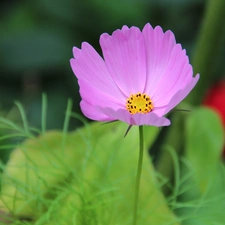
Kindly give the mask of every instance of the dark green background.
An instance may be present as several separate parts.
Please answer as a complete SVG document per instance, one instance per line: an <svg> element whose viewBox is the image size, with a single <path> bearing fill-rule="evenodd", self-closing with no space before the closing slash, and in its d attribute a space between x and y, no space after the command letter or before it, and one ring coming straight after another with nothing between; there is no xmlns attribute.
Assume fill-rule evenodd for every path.
<svg viewBox="0 0 225 225"><path fill-rule="evenodd" d="M177 41L182 43L183 48L186 48L189 55L191 55L203 16L205 4L204 0L161 0L157 1L145 0L117 0L113 1L107 0L86 0L82 1L68 0L31 0L24 1L1 1L0 6L0 106L1 114L15 121L20 120L20 115L14 105L14 100L18 100L22 102L26 111L30 125L40 128L41 118L41 96L42 92L47 93L48 99L48 110L47 129L62 128L67 100L69 97L73 99L73 110L80 113L79 104L80 99L76 79L72 72L69 64L69 60L72 56L72 47L76 46L80 47L82 41L87 41L98 50L100 50L98 42L100 35L104 32L111 33L116 29L120 28L124 25L133 26L138 26L141 30L148 21L154 26L158 25L162 26L164 30L170 29L175 33ZM71 125L71 129L79 125L77 121L72 121Z"/></svg>

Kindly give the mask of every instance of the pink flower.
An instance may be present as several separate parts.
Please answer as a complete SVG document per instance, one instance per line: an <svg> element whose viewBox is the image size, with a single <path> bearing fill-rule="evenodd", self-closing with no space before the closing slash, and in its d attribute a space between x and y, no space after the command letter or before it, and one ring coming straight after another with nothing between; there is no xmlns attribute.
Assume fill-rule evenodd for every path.
<svg viewBox="0 0 225 225"><path fill-rule="evenodd" d="M131 125L142 125L165 126L170 125L170 120L164 117L165 115L186 97L196 84L199 78L199 73L193 78L193 71L185 50L182 50L181 44L177 44L174 35L171 31L163 32L161 27L152 28L150 24L146 24L142 32L136 27L131 27L123 26L121 30L114 31L112 35L104 33L100 36L100 43L104 59L98 54L92 46L85 42L82 43L81 49L74 47L73 52L74 57L70 61L72 69L77 78L80 87L81 103L81 109L84 115L92 120L105 121L121 120Z"/></svg>

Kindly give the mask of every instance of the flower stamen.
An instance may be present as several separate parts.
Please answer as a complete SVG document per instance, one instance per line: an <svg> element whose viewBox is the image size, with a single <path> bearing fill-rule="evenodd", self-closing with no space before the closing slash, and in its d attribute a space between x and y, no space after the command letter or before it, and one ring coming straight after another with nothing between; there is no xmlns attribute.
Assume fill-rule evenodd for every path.
<svg viewBox="0 0 225 225"><path fill-rule="evenodd" d="M146 114L152 111L153 109L153 104L151 99L150 96L144 93L145 94L141 94L139 91L137 94L131 94L129 98L127 99L126 104L126 108L130 113L131 114L141 113L142 114Z"/></svg>

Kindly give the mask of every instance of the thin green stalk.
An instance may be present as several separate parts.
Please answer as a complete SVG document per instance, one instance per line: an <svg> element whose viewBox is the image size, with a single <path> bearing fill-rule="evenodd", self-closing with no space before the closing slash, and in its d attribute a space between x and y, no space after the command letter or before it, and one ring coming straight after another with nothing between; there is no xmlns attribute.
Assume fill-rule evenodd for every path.
<svg viewBox="0 0 225 225"><path fill-rule="evenodd" d="M68 101L67 105L65 118L64 122L63 131L62 146L64 149L66 137L68 130L69 126L69 122L71 114L72 108L72 100L70 99L68 99Z"/></svg>
<svg viewBox="0 0 225 225"><path fill-rule="evenodd" d="M42 129L42 134L45 134L46 129L46 125L47 111L47 97L45 93L43 93L42 96L42 115L41 119Z"/></svg>
<svg viewBox="0 0 225 225"><path fill-rule="evenodd" d="M137 223L138 204L139 196L139 192L141 176L143 160L144 143L143 126L139 126L139 156L137 172L136 178L135 189L134 203L133 220L133 225L136 225Z"/></svg>
<svg viewBox="0 0 225 225"><path fill-rule="evenodd" d="M23 123L25 135L26 134L28 137L32 135L31 134L30 132L28 123L26 115L24 108L20 102L16 101L15 100L15 104L18 108L20 112Z"/></svg>

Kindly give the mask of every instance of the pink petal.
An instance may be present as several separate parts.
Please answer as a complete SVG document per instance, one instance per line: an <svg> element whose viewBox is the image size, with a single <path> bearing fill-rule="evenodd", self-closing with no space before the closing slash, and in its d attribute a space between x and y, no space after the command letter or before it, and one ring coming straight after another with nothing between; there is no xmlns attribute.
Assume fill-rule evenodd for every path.
<svg viewBox="0 0 225 225"><path fill-rule="evenodd" d="M184 88L189 82L193 77L193 72L187 56L185 50L182 50L181 46L180 45L176 45L173 49L171 53L170 59L161 78L155 86L154 93L152 97L154 101L157 106L161 106L169 103L169 102L175 93L176 94L179 90Z"/></svg>
<svg viewBox="0 0 225 225"><path fill-rule="evenodd" d="M197 83L200 77L200 76L198 73L184 88L184 89L178 91L173 97L169 103L165 111L164 116L167 113L182 101L190 92L195 86Z"/></svg>
<svg viewBox="0 0 225 225"><path fill-rule="evenodd" d="M148 24L143 28L143 35L144 35L148 50L147 55L147 68L148 77L146 87L146 93L150 95L154 105L154 112L161 116L165 115L165 111L168 105L175 94L181 90L186 90L186 86L192 81L193 77L193 73L191 65L189 64L189 60L186 54L186 51L182 49L181 45L176 43L173 33L168 30L165 34L159 26L154 29Z"/></svg>
<svg viewBox="0 0 225 225"><path fill-rule="evenodd" d="M169 126L170 124L170 120L164 117L159 117L154 113L142 114L138 114L132 115L125 109L120 109L116 111L111 108L98 108L109 117L112 118L114 118L114 120L120 120L125 122L130 125L138 125L136 126L144 125L148 125L160 127L165 126Z"/></svg>
<svg viewBox="0 0 225 225"><path fill-rule="evenodd" d="M84 100L82 100L80 104L80 105L82 112L84 115L85 116L90 119L100 121L108 121L115 120L109 117L104 113L97 108L93 105L89 103Z"/></svg>
<svg viewBox="0 0 225 225"><path fill-rule="evenodd" d="M162 28L158 26L154 29L152 28L150 24L146 24L144 28L143 29L143 35L145 40L147 55L147 78L145 92L150 95L151 99L155 91L155 89L157 85L162 78L164 79L163 75L165 74L165 70L171 55L172 50L176 44L175 38L172 32L168 31L164 34Z"/></svg>
<svg viewBox="0 0 225 225"><path fill-rule="evenodd" d="M103 53L106 64L109 71L114 81L120 89L128 97L131 93L143 92L145 86L146 78L146 55L144 39L142 34L140 30L136 27L131 27L130 30L127 26L123 26L122 30L116 30L111 36L105 33L101 35L100 39L100 43Z"/></svg>
<svg viewBox="0 0 225 225"><path fill-rule="evenodd" d="M120 109L118 108L124 107L124 102L126 101L125 97L121 103L120 99L114 98L116 97L110 95L107 93L106 93L92 85L89 81L82 78L81 77L78 81L80 88L80 92L81 98L87 102L91 105L95 107L97 106L104 107L109 107L114 109L115 110Z"/></svg>
<svg viewBox="0 0 225 225"><path fill-rule="evenodd" d="M190 92L194 87L198 81L200 77L198 73L196 76L189 81L184 88L178 91L173 96L168 104L162 107L158 107L154 108L154 112L159 116L163 116L165 115L172 109L182 101Z"/></svg>
<svg viewBox="0 0 225 225"><path fill-rule="evenodd" d="M81 49L79 49L75 47L73 49L74 58L70 60L70 62L72 69L78 80L82 78L84 80L86 80L93 85L96 89L100 89L101 91L106 93L109 95L113 96L118 99L124 98L124 95L120 92L118 88L112 79L108 71L104 61L100 56L94 49L92 46L85 42L84 42Z"/></svg>

